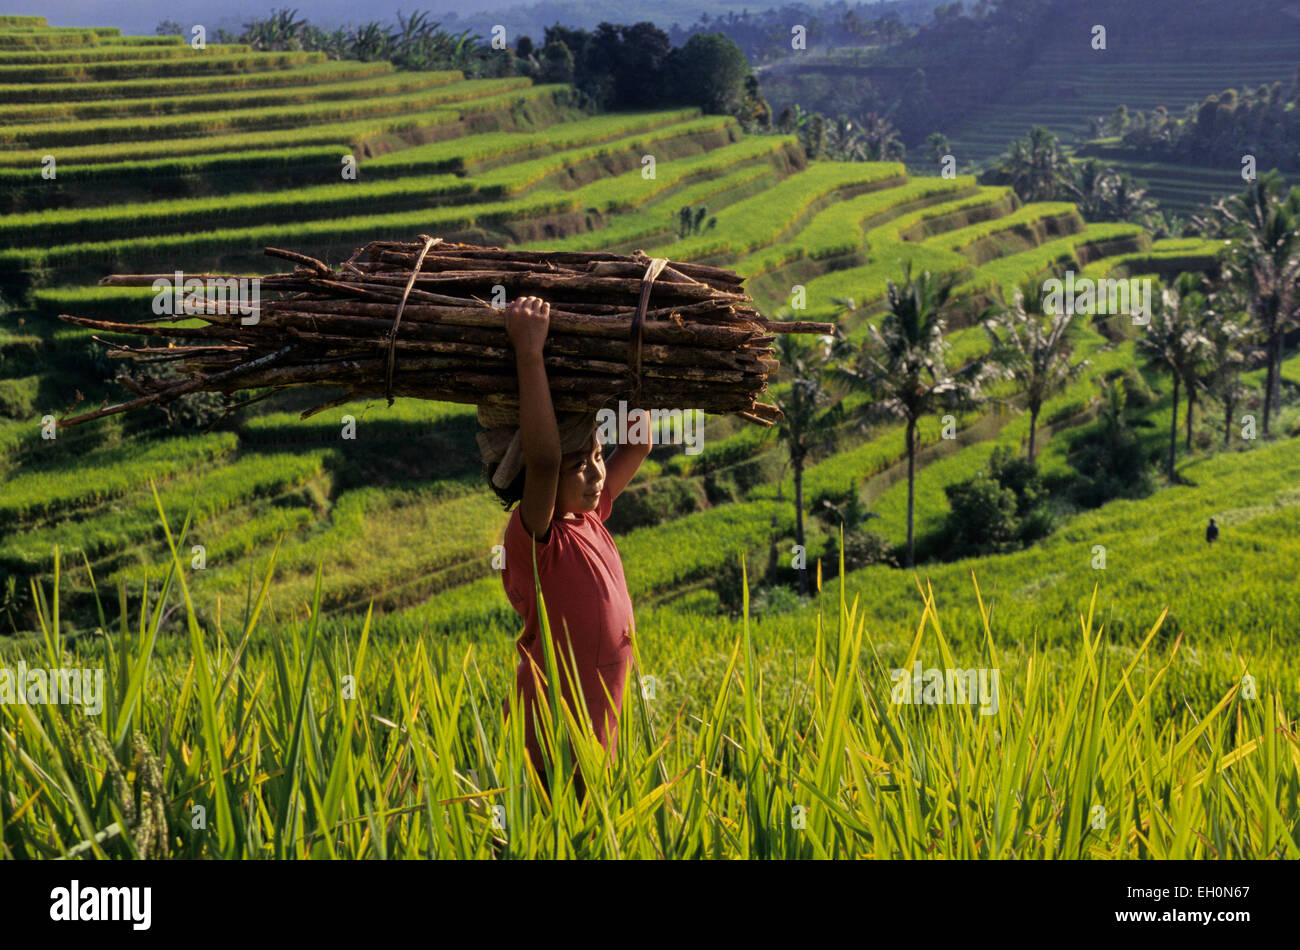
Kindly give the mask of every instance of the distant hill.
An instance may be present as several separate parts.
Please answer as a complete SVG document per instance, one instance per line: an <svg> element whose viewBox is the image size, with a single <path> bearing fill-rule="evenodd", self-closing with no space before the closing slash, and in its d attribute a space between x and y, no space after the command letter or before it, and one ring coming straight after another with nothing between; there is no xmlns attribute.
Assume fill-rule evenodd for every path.
<svg viewBox="0 0 1300 950"><path fill-rule="evenodd" d="M962 172L985 169L1016 139L1024 138L1034 124L1048 127L1068 146L1081 145L1089 136L1090 120L1110 115L1122 103L1132 113L1162 105L1174 114L1228 88L1245 89L1278 82L1289 88L1300 56L1300 4L1278 0L1253 0L1229 6L1207 0L1134 3L1106 0L1080 4L1073 0L1013 0L996 5L984 19L939 17L903 41L883 47L845 47L799 55L759 68L763 92L775 114L793 102L832 118L843 112L852 120L872 111L888 116L899 129L911 164L921 160L920 147L930 133L945 133ZM1124 164L1125 169L1151 182L1153 195L1170 209L1186 212L1240 183L1239 168L1194 168L1186 181L1175 167L1147 163ZM1093 28L1105 27L1105 49L1093 49Z"/></svg>

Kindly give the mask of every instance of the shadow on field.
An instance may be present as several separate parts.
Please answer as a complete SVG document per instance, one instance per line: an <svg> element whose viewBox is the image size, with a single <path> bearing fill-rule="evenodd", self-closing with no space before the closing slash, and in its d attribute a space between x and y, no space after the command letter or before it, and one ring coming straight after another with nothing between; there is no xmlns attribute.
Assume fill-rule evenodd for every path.
<svg viewBox="0 0 1300 950"><path fill-rule="evenodd" d="M349 410L355 420L355 438L344 438L337 408L302 421L295 419L283 424L250 426L237 424L242 451L283 451L298 448L335 447L326 465L333 477L333 496L357 487L408 483L427 486L430 481L476 477L482 470L476 436L478 428L474 415L456 419L421 421L386 418L387 403L383 397L375 397L359 411ZM282 393L269 408L277 412L298 412L328 399L330 393Z"/></svg>

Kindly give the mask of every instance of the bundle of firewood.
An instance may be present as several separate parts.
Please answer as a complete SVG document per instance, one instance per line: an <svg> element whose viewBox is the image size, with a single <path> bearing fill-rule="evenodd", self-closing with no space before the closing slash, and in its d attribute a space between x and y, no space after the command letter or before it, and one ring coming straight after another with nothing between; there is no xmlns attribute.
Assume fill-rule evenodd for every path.
<svg viewBox="0 0 1300 950"><path fill-rule="evenodd" d="M174 339L165 346L131 346L95 338L111 348L108 355L144 364L173 361L185 379L158 380L141 371L117 379L140 398L64 420L63 426L170 400L194 391L232 393L241 390L308 386L344 390L346 394L304 411L302 416L363 396L408 397L518 407L518 390L513 348L505 330L505 303L521 296L538 296L550 304L549 330L543 354L556 411L595 411L622 397L634 408L692 408L736 415L766 426L782 417L777 407L756 402L780 364L773 358L772 333L831 333L832 323L769 321L754 308L736 273L712 266L606 253L530 251L448 243L424 235L415 243L378 241L359 249L336 270L306 255L269 247L266 254L297 263L295 271L260 276L257 306L239 309L206 293L194 295L182 312L147 325L60 315L63 320L104 331ZM101 284L154 287L170 273L106 276ZM240 277L205 274L184 276L211 288ZM165 321L197 317L205 326L168 326Z"/></svg>

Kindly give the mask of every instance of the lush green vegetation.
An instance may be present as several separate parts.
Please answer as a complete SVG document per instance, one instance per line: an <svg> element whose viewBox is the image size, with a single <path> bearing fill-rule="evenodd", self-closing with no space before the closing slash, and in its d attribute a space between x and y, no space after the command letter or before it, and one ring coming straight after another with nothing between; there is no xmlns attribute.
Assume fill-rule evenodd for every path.
<svg viewBox="0 0 1300 950"><path fill-rule="evenodd" d="M1143 226L1130 183L1069 162L1043 135L1031 136L1001 182L909 174L903 162L862 160L892 149L889 128L845 129L795 110L768 126L753 89L716 114L678 102L591 115L593 92L636 98L635 60L602 74L599 43L629 52L638 32L555 33L492 75L473 51L451 67L418 22L367 62L339 61L331 37L266 21L219 57L152 56L156 46L111 34L41 31L30 44L0 17L0 183L9 191L0 214L0 658L73 655L108 672L103 739L74 710L0 705L0 822L4 855L523 856L551 853L558 833L577 856L1297 857L1299 781L1291 650L1300 470L1300 370L1291 311L1242 277L1261 253L1274 255L1277 274L1300 273L1295 240L1268 241L1242 222L1255 201L1274 236L1297 232L1298 199L1272 180L1231 207L1214 237ZM519 622L491 560L508 517L482 485L472 405L359 399L301 419L322 393L274 393L227 416L225 399L185 397L172 415L128 413L41 437L45 419L122 395L99 333L57 321L57 313L143 318L152 290L95 285L107 271L265 271L268 243L342 259L367 240L422 233L485 244L648 253L735 268L770 317L834 321L837 334L788 351L767 395L788 408L786 425L769 429L706 413L703 453L657 445L610 515L637 615L639 662L660 692L630 695L618 763L603 776L580 739L590 798L545 794L526 770L517 719L501 723ZM1014 367L1005 335L1012 290L1068 271L1183 288L1208 354L1216 326L1238 326L1241 360L1148 361L1150 329L1082 312L1054 343L1048 371ZM999 712L892 705L890 669L912 662L1001 669ZM162 814L133 801L109 763L133 757ZM940 301L904 278L908 268L952 287ZM901 414L903 379L935 390ZM824 396L793 431L797 391ZM683 209L715 223L697 234L679 230ZM209 811L206 835L184 820L196 803ZM345 674L356 675L361 700L338 699ZM792 805L808 807L808 829L788 829ZM836 571L843 520L850 572ZM507 831L489 827L495 803L505 805ZM57 155L58 178L39 176L47 152ZM929 300L913 333L909 299ZM196 70L163 85L164 65Z"/></svg>
<svg viewBox="0 0 1300 950"><path fill-rule="evenodd" d="M33 804L11 819L5 856L458 857L1297 857L1294 808L1300 793L1300 756L1286 711L1296 700L1273 655L1242 662L1219 649L1196 655L1168 643L1168 616L1158 613L1135 649L1117 650L1102 623L1096 592L1065 644L1040 655L1011 642L980 599L982 635L960 636L926 594L915 634L894 641L880 634L841 589L835 619L804 617L801 636L751 629L747 596L742 629L714 640L688 618L639 655L636 667L664 684L649 697L634 685L627 690L617 760L607 768L586 718L556 701L542 712L544 740L558 750L543 779L527 763L520 714L501 718L502 673L476 660L473 647L430 649L423 638L395 642L375 634L369 613L353 640L323 636L319 571L307 628L268 638L260 627L271 571L245 620L232 632L200 624L189 605L183 531L167 538L173 556L162 600L177 582L186 603L189 658L159 634L160 610L142 609L134 632L126 605L102 643L73 645L80 663L99 653L106 668L103 728L71 705L3 705L3 727L20 739L0 749L15 797ZM1001 674L975 707L901 705L890 668L910 670L913 662L983 664ZM56 571L44 646L25 651L32 662L62 663ZM117 762L124 746L139 757L146 798L137 799ZM680 696L708 719L667 714ZM546 650L547 678L557 682L562 657ZM205 828L183 819L198 805L213 819ZM932 763L923 777L913 757L920 749ZM242 808L240 788L249 788L258 808ZM943 763L973 760L972 775ZM1245 825L1234 818L1244 811L1262 817ZM578 769L584 782L581 802L573 784Z"/></svg>

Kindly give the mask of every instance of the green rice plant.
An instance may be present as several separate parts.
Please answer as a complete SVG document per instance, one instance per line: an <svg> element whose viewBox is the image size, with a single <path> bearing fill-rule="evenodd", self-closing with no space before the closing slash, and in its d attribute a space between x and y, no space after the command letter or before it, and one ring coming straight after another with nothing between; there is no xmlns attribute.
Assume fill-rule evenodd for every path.
<svg viewBox="0 0 1300 950"><path fill-rule="evenodd" d="M282 222L289 223L361 213L380 214L390 210L435 207L458 200L482 200L494 193L477 194L476 184L450 175L433 175L379 182L341 182L274 191L110 205L98 208L69 208L0 216L0 240L13 247L66 244L73 241L122 240L137 236L166 234L239 223L247 227Z"/></svg>
<svg viewBox="0 0 1300 950"><path fill-rule="evenodd" d="M1183 270L1208 270L1214 266L1224 247L1224 240L1186 239L1169 239L1152 242L1149 249L1104 257L1089 263L1080 275L1096 281L1108 277L1128 278L1137 275L1138 270L1150 270L1158 265L1163 273L1173 274Z"/></svg>
<svg viewBox="0 0 1300 950"><path fill-rule="evenodd" d="M7 417L12 419L29 418L33 411L36 394L43 377L37 373L28 376L0 378L0 417Z"/></svg>
<svg viewBox="0 0 1300 950"><path fill-rule="evenodd" d="M800 319L831 320L843 314L844 305L835 301L852 299L856 308L865 309L885 294L888 281L897 280L907 262L911 262L915 270L927 269L936 274L966 271L972 262L958 252L941 248L921 239L926 235L948 229L954 222L1003 216L1015 206L1016 198L1011 188L983 186L973 196L957 198L918 209L868 229L863 236L869 260L868 264L831 271L804 281L806 309L799 314ZM778 306L789 306L791 300L777 301ZM856 332L865 334L865 323Z"/></svg>
<svg viewBox="0 0 1300 950"><path fill-rule="evenodd" d="M636 214L616 214L603 226L593 231L579 232L564 238L541 240L518 245L527 249L564 251L581 250L608 250L632 244L641 244L651 238L670 233L676 226L679 207L713 201L716 207L726 205L737 196L759 193L767 188L776 176L771 164L747 164L728 174L709 178L682 186L683 178L674 179L674 184L653 194L640 208Z"/></svg>
<svg viewBox="0 0 1300 950"><path fill-rule="evenodd" d="M737 261L735 270L753 278L779 269L798 260L816 260L864 251L867 230L883 223L882 218L892 213L902 214L915 209L912 205L964 192L974 188L974 176L962 176L954 179L932 178L913 179L904 185L865 193L839 202L818 212L793 240L754 251Z"/></svg>
<svg viewBox="0 0 1300 950"><path fill-rule="evenodd" d="M477 226L566 212L580 208L580 200L574 193L541 192L513 200L310 221L297 221L257 226L64 245L51 248L28 248L0 251L0 270L55 269L85 264L106 268L142 265L163 256L175 261L181 254L199 255L231 252L232 248L247 248L251 254L268 245L360 244L418 228L453 231Z"/></svg>
<svg viewBox="0 0 1300 950"><path fill-rule="evenodd" d="M265 181L295 175L318 174L327 169L331 177L337 175L341 156L347 152L346 146L340 144L331 146L311 146L270 150L251 150L148 160L82 165L60 165L57 169L59 186L77 194L82 206L103 206L124 190L139 189L140 182L176 178L218 178L229 194L257 190ZM34 177L29 169L0 167L0 184L14 188L33 187Z"/></svg>
<svg viewBox="0 0 1300 950"><path fill-rule="evenodd" d="M943 250L965 253L977 265L991 258L985 249L990 243L1016 241L1034 247L1044 243L1047 235L1062 232L1073 234L1083 229L1084 222L1073 204L1066 202L1035 202L1021 207L1007 215L927 238L926 243ZM1005 252L1000 249L993 256L1003 256Z"/></svg>
<svg viewBox="0 0 1300 950"><path fill-rule="evenodd" d="M845 305L836 301L851 298L858 310L864 311L885 295L889 280L897 282L906 264L910 261L915 271L928 270L935 274L964 271L970 264L969 260L959 254L934 248L926 244L908 241L891 242L872 238L868 231L869 264L824 273L804 282L806 308L797 312L800 320L834 321L845 313ZM784 307L790 307L792 301L788 298L779 302ZM866 332L864 323L858 327L858 336ZM848 337L856 341L855 335L851 332Z"/></svg>
<svg viewBox="0 0 1300 950"><path fill-rule="evenodd" d="M495 131L465 136L450 140L417 145L368 159L364 162L363 175L376 177L439 172L477 173L502 163L526 161L553 150L568 150L607 141L622 136L686 122L700 117L700 110L696 107L681 110L623 113L593 116L557 124L538 132ZM736 124L729 116L713 117L718 126Z"/></svg>
<svg viewBox="0 0 1300 950"><path fill-rule="evenodd" d="M363 97L341 101L305 102L295 105L170 115L147 119L125 118L65 122L53 127L45 124L0 126L0 142L13 144L39 142L45 147L85 145L94 142L153 141L194 136L211 136L218 133L290 128L355 119L425 111L441 106L455 107L463 111L472 107L464 101L477 97L491 97L505 91L531 87L531 82L526 76L445 83L403 94L383 97L379 100Z"/></svg>
<svg viewBox="0 0 1300 950"><path fill-rule="evenodd" d="M718 226L707 233L660 245L649 252L656 256L687 260L723 255L739 257L758 248L778 243L782 237L796 230L801 222L819 210L822 204L838 198L847 199L862 191L882 187L904 175L901 163L858 163L814 162L803 172L788 177L767 191L729 206L717 214Z"/></svg>
<svg viewBox="0 0 1300 950"><path fill-rule="evenodd" d="M1286 576L1300 543L1295 509L1300 500L1294 488L1300 443L1293 438L1243 453L1227 453L1185 461L1179 470L1194 483L1165 488L1145 500L1113 500L1100 508L1073 516L1050 536L1027 550L985 558L927 565L925 574L939 592L950 596L962 588L972 569L978 569L995 595L1016 606L1016 619L1006 618L1007 633L1028 636L1077 613L1077 604L1100 580L1110 592L1107 622L1118 638L1138 637L1147 600L1158 591L1171 611L1171 637L1182 631L1196 631L1195 653L1222 648L1255 654L1277 650L1289 635L1300 597ZM873 618L888 618L915 593L906 578L869 568L850 577L862 587ZM978 628L977 618L964 607L953 609L954 623L965 636ZM1204 542L1204 525L1210 515L1226 526L1213 548ZM1064 641L1064 632L1041 636L1045 648ZM1293 675L1285 675L1277 682L1289 691L1299 687ZM1097 544L1105 548L1105 568L1097 567Z"/></svg>
<svg viewBox="0 0 1300 950"><path fill-rule="evenodd" d="M171 478L196 465L216 459L233 451L238 443L234 433L218 432L203 435L185 436L143 447L121 444L70 457L60 453L58 438L46 441L40 454L50 456L16 474L0 478L0 525L9 530L28 520L56 514L66 517L68 513L124 494L140 485L145 472ZM38 437L39 427L33 426L28 430Z"/></svg>
<svg viewBox="0 0 1300 950"><path fill-rule="evenodd" d="M113 38L115 43L126 46L135 46L154 47L180 45L188 44L187 38L181 35L171 35L153 36L149 35L127 36L117 35ZM103 28L94 28L98 32ZM100 33L101 38L105 35Z"/></svg>
<svg viewBox="0 0 1300 950"><path fill-rule="evenodd" d="M217 57L184 58L179 60L131 59L82 64L0 65L0 83L35 82L96 82L102 80L121 80L151 77L213 74L241 70L264 70L281 69L327 61L324 52L284 52L280 53L255 53Z"/></svg>
<svg viewBox="0 0 1300 950"><path fill-rule="evenodd" d="M39 102L22 105L0 106L0 122L5 124L44 123L59 121L83 121L101 118L115 119L125 116L158 116L228 109L252 109L344 99L357 99L398 94L460 81L463 75L458 71L403 73L384 71L378 75L361 78L347 75L334 82L318 82L306 85L282 86L144 98L110 98L59 103Z"/></svg>
<svg viewBox="0 0 1300 950"><path fill-rule="evenodd" d="M127 141L94 146L76 146L61 148L58 153L61 162L89 164L154 159L171 156L227 153L233 150L270 149L316 145L337 145L340 156L380 137L456 125L466 113L464 107L449 105L427 111L338 124L307 125L300 128L278 129L145 142ZM476 100L476 106L490 111L507 110L513 105L550 99L569 87L553 84L525 88ZM44 149L0 151L0 166L36 168L38 177Z"/></svg>
<svg viewBox="0 0 1300 950"><path fill-rule="evenodd" d="M331 220L147 237L44 248L31 247L0 252L0 269L15 271L44 270L47 275L59 269L79 265L130 267L133 260L180 253L202 254L242 246L251 248L279 242L363 242L371 233L377 237L417 225L449 230L588 208L607 214L631 208L634 195L638 204L665 192L689 177L712 174L740 161L781 151L786 145L765 140L750 139L701 155L666 163L654 180L642 179L638 170L566 192L540 190L533 194L507 201L485 202L469 206L363 216ZM379 183L383 187L399 183Z"/></svg>
<svg viewBox="0 0 1300 950"><path fill-rule="evenodd" d="M96 560L110 554L118 555L150 538L162 539L153 500L138 490L112 498L102 513L7 535L0 543L0 570L29 573L47 570L54 545L71 554ZM278 453L249 456L210 468L199 466L162 484L159 498L167 511L175 513L195 504L200 522L212 521L235 506L246 505L252 500L281 494L321 474L326 454L324 450L300 453ZM209 545L209 555L215 559L221 553Z"/></svg>
<svg viewBox="0 0 1300 950"><path fill-rule="evenodd" d="M128 46L98 45L93 47L52 51L0 50L0 66L21 64L30 65L93 63L109 61L124 62L134 60L149 61L207 56L221 57L252 53L252 47L245 44L213 45L204 50L195 50L184 44L147 48Z"/></svg>
<svg viewBox="0 0 1300 950"><path fill-rule="evenodd" d="M316 414L304 420L298 412L280 411L266 413L241 420L238 429L242 443L258 444L278 438L298 438L308 442L325 438L336 439L344 416L351 415L373 436L380 437L387 435L408 439L443 431L453 426L477 426L477 409L474 405L422 399L399 399L390 407L383 404L381 398L352 400Z"/></svg>
<svg viewBox="0 0 1300 950"><path fill-rule="evenodd" d="M197 95L222 91L302 85L351 78L360 78L391 73L394 67L388 62L323 61L279 70L210 75L185 75L163 79L147 78L97 82L47 83L20 82L0 85L0 103L30 103L34 102L67 103L105 100Z"/></svg>
<svg viewBox="0 0 1300 950"><path fill-rule="evenodd" d="M606 214L621 213L635 210L687 180L728 173L735 166L748 161L776 156L796 144L794 136L765 136L746 138L727 146L714 149L700 155L680 158L657 164L655 178L644 178L640 169L634 169L620 175L607 177L567 193L579 196L582 208Z"/></svg>
<svg viewBox="0 0 1300 950"><path fill-rule="evenodd" d="M1079 266L1080 259L1103 253L1105 245L1126 244L1141 244L1145 242L1145 231L1138 225L1120 222L1112 223L1088 224L1078 233L1041 244L1032 249L994 259L976 268L971 280L956 289L959 294L991 289L999 291L1007 301L1013 292L1025 279L1035 277L1061 265L1068 265L1079 270L1078 276L1084 276L1083 268Z"/></svg>
<svg viewBox="0 0 1300 950"><path fill-rule="evenodd" d="M44 49L66 47L94 46L98 39L97 34L92 30L85 29L51 28L46 30L7 29L0 33L0 49Z"/></svg>
<svg viewBox="0 0 1300 950"><path fill-rule="evenodd" d="M462 487L434 484L408 489L367 487L346 491L334 499L327 522L312 524L310 530L278 546L276 559L279 581L274 605L281 616L303 615L312 602L315 572L323 554L332 578L322 602L330 610L362 610L369 601L420 580L430 594L451 582L491 573L490 552L498 537L499 502L480 491L466 493ZM218 556L226 546L221 523L214 521L193 527L195 538L210 549L207 567L190 585L195 609L205 618L215 616L219 596L246 577L251 566L243 561ZM105 578L110 586L138 574L138 565L121 565ZM167 551L161 550L162 566L140 557L153 574L166 567ZM255 552L253 568L260 572L261 552Z"/></svg>
<svg viewBox="0 0 1300 950"><path fill-rule="evenodd" d="M120 28L114 27L52 27L45 24L21 23L16 22L11 24L0 24L0 33L6 36L73 36L87 39L91 42L96 42L101 38L123 39ZM43 19L45 18L12 17L13 20Z"/></svg>
<svg viewBox="0 0 1300 950"><path fill-rule="evenodd" d="M998 219L1015 210L1020 204L1010 186L980 186L973 196L955 198L949 201L920 209L880 228L879 237L894 240L918 241L968 225L988 220Z"/></svg>
<svg viewBox="0 0 1300 950"><path fill-rule="evenodd" d="M974 585L975 631L959 639L929 585L913 591L903 638L885 638L863 607L863 598L818 582L817 604L801 613L798 641L751 620L746 569L741 621L708 647L687 624L677 637L636 636L614 760L604 757L585 715L550 689L537 709L539 741L550 753L541 776L527 762L522 717L504 663L480 663L476 644L432 647L423 635L392 641L374 633L370 612L354 636L325 636L320 606L324 577L318 569L309 620L282 627L267 619L272 564L232 630L198 620L184 563L189 520L175 538L159 506L173 558L153 607L144 599L134 623L122 590L119 617L111 624L101 610L101 636L69 639L60 628L58 551L50 596L39 598L40 639L3 648L5 661L100 667L104 674L103 709L96 715L75 704L0 704L0 759L6 826L4 857L369 858L1086 858L1296 858L1300 780L1294 684L1287 684L1279 651L1193 650L1168 637L1169 612L1148 604L1139 636L1117 643L1106 623L1104 594L1096 581L1071 618L1050 621L1055 649L1007 636L1007 621ZM900 701L897 686L914 665L997 672L995 699L958 694L939 704ZM568 658L556 647L541 603L546 683L557 684ZM184 632L163 633L160 622L169 599L184 602ZM663 685L650 695L639 685L647 672ZM136 787L119 777L139 761Z"/></svg>
<svg viewBox="0 0 1300 950"><path fill-rule="evenodd" d="M864 481L906 460L904 427L891 425L879 434L856 446L839 451L827 458L813 463L804 470L804 495L809 509L815 509L823 498L835 498L860 488ZM749 497L755 499L793 498L793 475L788 475L780 481L757 486L751 491ZM943 423L939 418L919 420L917 427L918 445L925 446L936 444L942 438ZM970 412L954 416L957 425L965 427L980 418L980 413Z"/></svg>
<svg viewBox="0 0 1300 950"><path fill-rule="evenodd" d="M1285 381L1300 386L1300 355L1296 355L1282 362L1279 367L1280 377Z"/></svg>
<svg viewBox="0 0 1300 950"><path fill-rule="evenodd" d="M473 180L480 187L497 189L510 194L523 192L565 171L607 156L615 155L646 154L657 145L671 147L670 143L700 135L735 128L738 132L738 125L731 116L705 116L647 130L605 142L595 143L572 149L564 149L558 145L549 146L547 155L520 162L504 164L474 175Z"/></svg>

